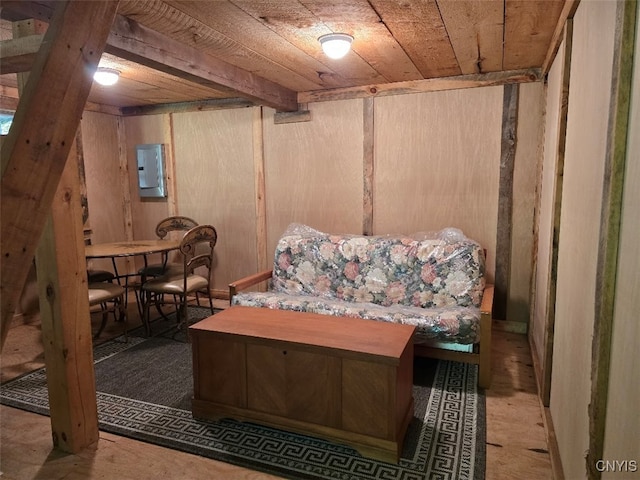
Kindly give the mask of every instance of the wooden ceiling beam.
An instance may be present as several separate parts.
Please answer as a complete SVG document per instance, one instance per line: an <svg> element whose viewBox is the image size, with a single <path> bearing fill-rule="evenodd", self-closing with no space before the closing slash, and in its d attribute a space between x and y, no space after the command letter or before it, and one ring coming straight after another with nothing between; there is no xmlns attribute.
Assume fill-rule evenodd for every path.
<svg viewBox="0 0 640 480"><path fill-rule="evenodd" d="M541 68L542 74L546 75L549 71L554 60L560 45L563 39L563 34L566 23L568 19L572 19L578 7L580 0L565 0L565 2L551 39L550 45Z"/></svg>
<svg viewBox="0 0 640 480"><path fill-rule="evenodd" d="M20 38L0 41L0 54L1 74L28 72L30 70L41 43L44 35L40 35L36 34Z"/></svg>
<svg viewBox="0 0 640 480"><path fill-rule="evenodd" d="M343 88L302 92L298 94L298 104L314 102L340 100L358 98L379 97L393 95L429 92L491 86L519 83L524 83L541 81L542 77L539 69L527 69L521 70L480 74L475 74L411 81Z"/></svg>
<svg viewBox="0 0 640 480"><path fill-rule="evenodd" d="M187 80L191 82L246 98L258 104L269 106L279 111L294 111L298 109L296 92L237 67L170 38L121 15L117 15L104 51L119 57ZM39 20L50 21L52 5L48 2L3 1L3 18L17 18L31 15Z"/></svg>
<svg viewBox="0 0 640 480"><path fill-rule="evenodd" d="M218 59L172 39L122 16L117 15L105 51L124 59L206 86L238 95L260 104L266 105L281 111L296 111L298 107L296 92Z"/></svg>

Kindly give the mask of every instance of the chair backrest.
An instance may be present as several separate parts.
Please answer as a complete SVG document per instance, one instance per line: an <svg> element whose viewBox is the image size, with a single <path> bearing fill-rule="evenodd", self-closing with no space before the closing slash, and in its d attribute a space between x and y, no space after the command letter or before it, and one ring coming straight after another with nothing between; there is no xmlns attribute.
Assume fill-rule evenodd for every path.
<svg viewBox="0 0 640 480"><path fill-rule="evenodd" d="M172 216L164 219L159 222L156 227L156 234L160 239L164 239L170 231L187 231L198 225L198 222L188 217L182 216Z"/></svg>
<svg viewBox="0 0 640 480"><path fill-rule="evenodd" d="M217 233L215 228L211 225L200 225L191 229L184 234L180 247L180 251L183 255L184 261L185 282L188 275L192 274L195 269L199 267L206 267L209 279L213 258L214 248L217 241Z"/></svg>

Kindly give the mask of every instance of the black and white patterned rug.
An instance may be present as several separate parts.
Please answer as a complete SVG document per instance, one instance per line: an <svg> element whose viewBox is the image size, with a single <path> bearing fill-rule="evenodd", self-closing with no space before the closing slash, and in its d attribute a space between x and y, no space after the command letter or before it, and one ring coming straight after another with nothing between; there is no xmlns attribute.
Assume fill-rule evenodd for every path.
<svg viewBox="0 0 640 480"><path fill-rule="evenodd" d="M149 339L131 334L126 344L121 337L94 348L99 424L101 430L117 434L292 479L328 479L483 480L485 469L485 400L483 392L477 392L477 367L456 362L416 359L416 382L424 385L414 385L415 414L406 436L404 449L399 465L364 458L352 448L311 437L253 424L226 420L203 422L194 420L189 409L192 392L191 353L190 344L175 341L164 335ZM4 384L0 387L0 400L3 404L48 416L48 399L45 370L40 369ZM428 369L428 386L418 378Z"/></svg>

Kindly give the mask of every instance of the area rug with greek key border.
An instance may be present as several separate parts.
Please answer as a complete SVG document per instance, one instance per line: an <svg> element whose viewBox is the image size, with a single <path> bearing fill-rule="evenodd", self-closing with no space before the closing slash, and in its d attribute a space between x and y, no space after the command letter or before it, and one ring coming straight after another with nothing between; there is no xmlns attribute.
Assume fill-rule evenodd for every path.
<svg viewBox="0 0 640 480"><path fill-rule="evenodd" d="M132 331L128 338L118 337L94 348L99 426L104 431L226 462L289 479L314 479L369 480L378 479L431 480L485 480L485 393L477 388L477 366L460 363L419 358L415 360L413 389L415 412L406 436L402 456L398 464L381 462L364 457L350 447L311 437L249 423L224 419L213 423L193 420L190 404L193 388L190 344L176 339L169 331L147 339L140 331ZM45 415L49 412L45 369L40 369L3 384L0 388L0 400L2 404ZM190 317L206 316L205 309Z"/></svg>

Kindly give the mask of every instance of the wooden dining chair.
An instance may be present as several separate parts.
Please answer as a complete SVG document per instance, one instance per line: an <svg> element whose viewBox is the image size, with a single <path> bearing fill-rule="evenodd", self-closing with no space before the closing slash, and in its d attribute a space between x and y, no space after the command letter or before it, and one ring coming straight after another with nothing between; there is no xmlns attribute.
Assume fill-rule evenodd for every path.
<svg viewBox="0 0 640 480"><path fill-rule="evenodd" d="M108 319L109 313L113 313L115 320L123 323L124 332L125 338L127 334L125 302L126 289L119 284L106 281L104 282L93 282L88 284L89 306L102 313L102 321L97 333L93 336L94 340L98 338L104 329Z"/></svg>
<svg viewBox="0 0 640 480"><path fill-rule="evenodd" d="M210 281L217 235L216 229L210 225L200 225L191 229L184 235L179 249L183 258L182 273L170 273L148 280L142 286L144 306L143 321L146 329L147 335L151 335L149 312L151 304L155 304L159 309L162 304L176 304L176 310L178 329L183 325L188 325L188 305L189 297L194 297L199 305L199 295L207 296L212 315L214 310L211 294Z"/></svg>

